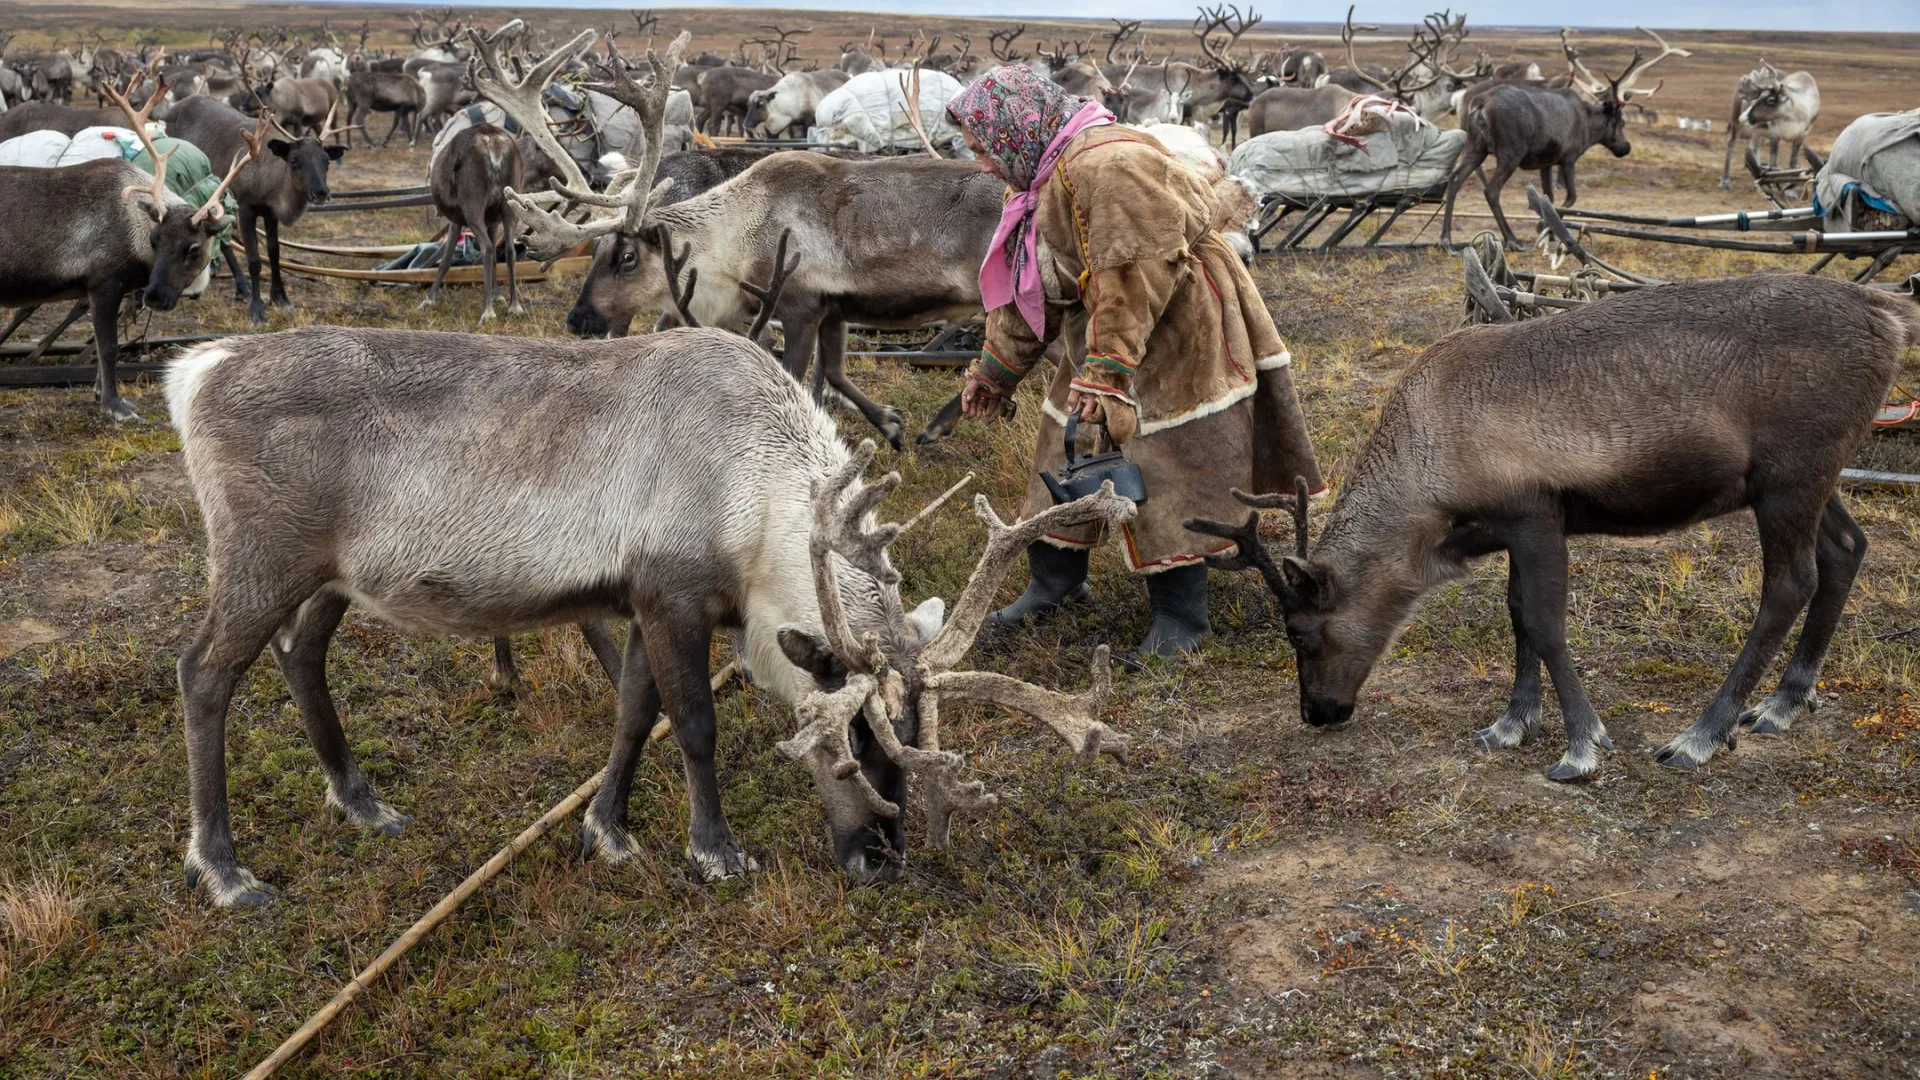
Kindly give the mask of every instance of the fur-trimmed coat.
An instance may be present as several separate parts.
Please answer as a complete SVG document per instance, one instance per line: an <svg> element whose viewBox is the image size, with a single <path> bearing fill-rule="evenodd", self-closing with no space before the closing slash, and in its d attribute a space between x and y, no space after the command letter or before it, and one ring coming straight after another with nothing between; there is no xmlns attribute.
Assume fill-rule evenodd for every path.
<svg viewBox="0 0 1920 1080"><path fill-rule="evenodd" d="M1146 134L1112 124L1088 130L1071 141L1039 195L1035 213L1040 273L1047 295L1047 332L1037 336L1013 304L988 313L986 344L973 372L1010 391L1058 338L1073 363L1060 367L1049 389L1035 462L1036 470L1056 471L1062 463L1066 396L1070 389L1111 398L1137 411L1136 431L1116 423L1126 456L1140 465L1149 496L1123 537L1129 566L1142 574L1189 564L1232 545L1181 527L1189 516L1233 521L1245 513L1230 490L1289 491L1298 475L1316 492L1323 486L1288 371L1291 359L1246 269L1211 225L1214 198L1201 179ZM1023 517L1052 505L1046 487L1035 475L1022 508ZM1092 531L1046 538L1060 546L1090 546L1100 538ZM1083 453L1094 437L1082 428Z"/></svg>

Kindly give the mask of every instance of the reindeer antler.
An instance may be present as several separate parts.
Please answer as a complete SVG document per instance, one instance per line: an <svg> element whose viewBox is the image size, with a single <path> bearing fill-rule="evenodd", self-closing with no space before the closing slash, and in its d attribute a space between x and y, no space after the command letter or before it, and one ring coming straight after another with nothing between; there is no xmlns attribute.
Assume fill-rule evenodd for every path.
<svg viewBox="0 0 1920 1080"><path fill-rule="evenodd" d="M1634 59L1613 86L1614 91L1623 102L1639 97L1650 96L1661 88L1663 82L1650 89L1642 90L1634 88L1638 78L1654 65L1671 56L1691 57L1690 51L1670 46L1660 35L1644 27L1635 27L1642 33L1652 38L1660 47L1661 51L1653 58L1640 63L1640 50L1634 50Z"/></svg>
<svg viewBox="0 0 1920 1080"><path fill-rule="evenodd" d="M225 176L207 200L193 214L191 220L196 223L209 216L218 222L225 214L221 199L240 171L257 157L264 144L266 124L262 119L255 132L249 133L244 126L240 128L240 133L248 148L246 152L234 158Z"/></svg>
<svg viewBox="0 0 1920 1080"><path fill-rule="evenodd" d="M1223 4L1211 9L1202 6L1194 21L1193 31L1206 58L1222 69L1240 70L1230 56L1232 50L1245 33L1264 19L1250 7L1246 16L1242 16L1236 5ZM1224 46L1216 45L1209 37L1217 30L1224 30L1229 35Z"/></svg>
<svg viewBox="0 0 1920 1080"><path fill-rule="evenodd" d="M1604 96L1607 90L1607 83L1592 74L1581 59L1579 51L1568 39L1573 30L1563 27L1560 34L1564 53L1569 63L1569 77L1576 87L1594 97Z"/></svg>
<svg viewBox="0 0 1920 1080"><path fill-rule="evenodd" d="M1296 477L1296 490L1292 493L1251 494L1232 488L1233 497L1253 510L1244 524L1237 527L1209 519L1191 518L1183 521L1183 527L1191 531L1218 536L1236 542L1234 553L1210 555L1206 561L1210 568L1224 571L1257 570L1271 590L1285 601L1296 596L1296 592L1274 562L1258 535L1259 513L1261 509L1289 509L1293 513L1296 557L1304 559L1308 556L1309 532L1307 512L1310 495L1305 477Z"/></svg>
<svg viewBox="0 0 1920 1080"><path fill-rule="evenodd" d="M791 228L782 231L776 251L773 270L767 285L762 287L743 281L738 283L740 288L760 301L760 309L746 335L751 340L757 341L772 319L788 276L798 267L801 257L797 251L790 262L786 257L791 234Z"/></svg>
<svg viewBox="0 0 1920 1080"><path fill-rule="evenodd" d="M871 788L852 752L847 731L854 718L863 716L876 743L896 764L926 785L930 837L937 846L948 842L952 813L993 808L999 800L979 782L960 779L963 759L939 746L939 710L943 699L984 701L1020 711L1043 721L1062 738L1083 763L1104 754L1124 759L1129 740L1097 720L1111 685L1109 653L1103 645L1094 655L1092 689L1077 695L1062 694L994 673L950 670L971 645L993 595L1016 555L1045 531L1098 521L1116 523L1132 519L1136 507L1106 483L1100 492L1010 526L998 519L983 495L976 498L976 510L990 532L987 546L947 626L918 649L904 627L895 572L885 550L904 527L872 522L872 509L899 484L897 472L856 490L854 485L875 454L874 442L866 440L841 469L813 485L812 558L824 632L830 649L851 670L840 690L807 694L796 709L802 725L794 737L777 745L783 755L812 767L817 776L852 782L874 813L896 817L900 808ZM840 594L839 563L859 569L874 579L892 640L887 648L873 631L856 636ZM906 718L911 694L919 726L904 740L894 724Z"/></svg>
<svg viewBox="0 0 1920 1080"><path fill-rule="evenodd" d="M903 94L905 115L910 127L921 140L926 151L937 159L941 157L926 129L919 105L921 90L921 62L917 62L912 66L910 74L899 75L898 82Z"/></svg>
<svg viewBox="0 0 1920 1080"><path fill-rule="evenodd" d="M104 83L101 88L110 101L128 117L131 128L153 161L153 180L149 186L130 185L123 189L122 198L139 194L149 194L156 208L152 215L155 221L163 220L166 212L168 190L165 185L166 170L172 151L165 154L158 152L146 128L154 108L165 93L165 86L158 86L143 107L135 111L125 95Z"/></svg>
<svg viewBox="0 0 1920 1080"><path fill-rule="evenodd" d="M532 249L542 257L555 258L582 242L616 231L638 232L646 213L671 184L670 178L651 185L661 157L666 102L671 92L671 78L692 35L684 30L670 45L664 59L649 48L644 57L651 77L645 88L634 82L618 63L603 68L611 81L590 87L635 108L647 143L641 166L618 176L606 195L593 192L578 167L552 134L540 97L558 69L591 47L597 34L589 28L547 56L518 81L511 80L500 63L495 44L501 33L521 22L516 19L489 38L471 31L476 53L489 75L475 77L476 88L517 122L558 165L563 176L552 181L552 192L521 194L509 188L505 192L529 228ZM579 224L566 220L562 209L569 205L617 210Z"/></svg>

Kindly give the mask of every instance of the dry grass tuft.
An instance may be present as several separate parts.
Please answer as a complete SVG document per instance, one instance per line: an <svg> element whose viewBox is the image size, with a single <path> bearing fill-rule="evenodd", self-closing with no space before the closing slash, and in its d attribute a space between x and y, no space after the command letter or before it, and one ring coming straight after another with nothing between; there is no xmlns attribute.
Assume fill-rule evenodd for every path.
<svg viewBox="0 0 1920 1080"><path fill-rule="evenodd" d="M43 961L57 950L61 944L81 929L81 913L87 900L71 870L34 871L24 883L8 881L0 885L0 910L4 910L9 945L34 953L35 960Z"/></svg>
<svg viewBox="0 0 1920 1080"><path fill-rule="evenodd" d="M115 526L129 516L135 505L135 491L128 483L113 480L61 483L51 476L42 475L36 482L30 498L0 510L0 537L29 532L41 534L58 546L96 543L109 538Z"/></svg>

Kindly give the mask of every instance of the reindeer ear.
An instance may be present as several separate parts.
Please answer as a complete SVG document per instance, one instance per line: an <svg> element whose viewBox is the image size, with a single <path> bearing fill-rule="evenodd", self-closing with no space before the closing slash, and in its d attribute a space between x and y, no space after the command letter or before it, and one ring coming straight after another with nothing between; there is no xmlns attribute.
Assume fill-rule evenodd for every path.
<svg viewBox="0 0 1920 1080"><path fill-rule="evenodd" d="M164 207L158 202L150 191L144 189L136 190L129 189L125 194L129 199L146 212L155 225L159 224L164 218Z"/></svg>
<svg viewBox="0 0 1920 1080"><path fill-rule="evenodd" d="M945 604L943 599L938 596L926 600L906 615L907 622L915 630L919 641L923 644L932 640L943 628L945 616Z"/></svg>
<svg viewBox="0 0 1920 1080"><path fill-rule="evenodd" d="M783 652L794 665L811 675L823 689L835 689L844 682L849 669L829 648L824 638L796 626L787 625L779 628L777 638Z"/></svg>
<svg viewBox="0 0 1920 1080"><path fill-rule="evenodd" d="M270 151L274 154L284 159L288 156L294 144L282 139L270 139L267 144Z"/></svg>
<svg viewBox="0 0 1920 1080"><path fill-rule="evenodd" d="M346 151L346 147L336 145L326 147L326 153L331 162L337 162L342 159Z"/></svg>
<svg viewBox="0 0 1920 1080"><path fill-rule="evenodd" d="M1318 568L1298 556L1288 555L1284 560L1281 567L1283 574L1298 596L1306 610L1326 610L1332 606L1334 597L1332 581L1323 568Z"/></svg>

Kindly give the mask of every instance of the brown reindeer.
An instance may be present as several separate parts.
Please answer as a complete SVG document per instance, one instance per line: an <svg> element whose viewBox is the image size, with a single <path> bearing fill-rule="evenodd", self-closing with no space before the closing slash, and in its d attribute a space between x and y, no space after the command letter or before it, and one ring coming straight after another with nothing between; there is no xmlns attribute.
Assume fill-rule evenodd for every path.
<svg viewBox="0 0 1920 1080"><path fill-rule="evenodd" d="M97 354L100 411L112 420L136 420L138 414L117 392L118 318L125 295L135 291L152 310L166 311L205 288L213 238L225 227L220 201L238 166L230 165L224 181L207 202L195 208L165 187L168 154L155 153L144 127L164 91L156 91L139 111L109 86L102 89L117 105L118 123L127 123L139 136L155 166L153 176L119 159L103 159L61 169L0 167L0 205L9 209L0 219L0 306L28 309L55 300L78 299L68 323L90 306Z"/></svg>
<svg viewBox="0 0 1920 1080"><path fill-rule="evenodd" d="M1317 727L1349 720L1362 684L1426 591L1466 574L1469 560L1504 550L1509 555L1508 605L1516 640L1515 680L1508 710L1474 737L1485 747L1515 747L1539 734L1542 662L1553 680L1570 745L1548 778L1578 780L1599 769L1598 748L1613 745L1580 682L1566 639L1568 536L1661 534L1743 509L1754 512L1763 558L1762 594L1752 630L1721 689L1692 726L1657 752L1657 759L1676 768L1696 768L1735 743L1736 724L1760 734L1780 732L1813 706L1817 674L1868 544L1834 490L1842 467L1868 433L1907 346L1920 340L1920 314L1912 299L1825 278L1771 275L1660 286L1554 317L1457 331L1425 351L1388 399L1317 541L1309 551L1304 480L1293 496L1237 496L1253 507L1291 505L1295 513L1295 551L1276 566L1259 543L1256 512L1241 526L1192 519L1187 528L1236 540L1238 552L1209 561L1218 569L1257 568L1279 599L1298 666L1302 718ZM1750 710L1744 704L1803 609L1806 623L1779 687Z"/></svg>
<svg viewBox="0 0 1920 1080"><path fill-rule="evenodd" d="M514 235L515 215L503 192L524 187L523 162L516 137L496 125L481 123L460 130L433 163L429 185L434 204L448 224L437 273L422 307L433 305L451 264L460 229L472 229L483 253L484 302L478 323L483 326L494 318L495 270L500 246L504 246L509 296L507 314L517 316L525 313L518 294Z"/></svg>
<svg viewBox="0 0 1920 1080"><path fill-rule="evenodd" d="M271 299L276 305L292 310L282 279L279 229L297 222L310 204L324 204L331 194L327 182L327 169L347 152L340 146L323 146L321 140L308 135L295 140L263 139L267 152L258 155L238 174L231 188L239 207L237 233L245 248L248 273L246 283L235 273L236 295L250 301L250 316L255 323L266 322L266 298L261 291L261 260L257 227L264 224L271 275ZM192 97L176 105L168 116L169 133L194 144L206 153L216 171L224 171L267 133L270 119L251 120L226 104L203 96Z"/></svg>

